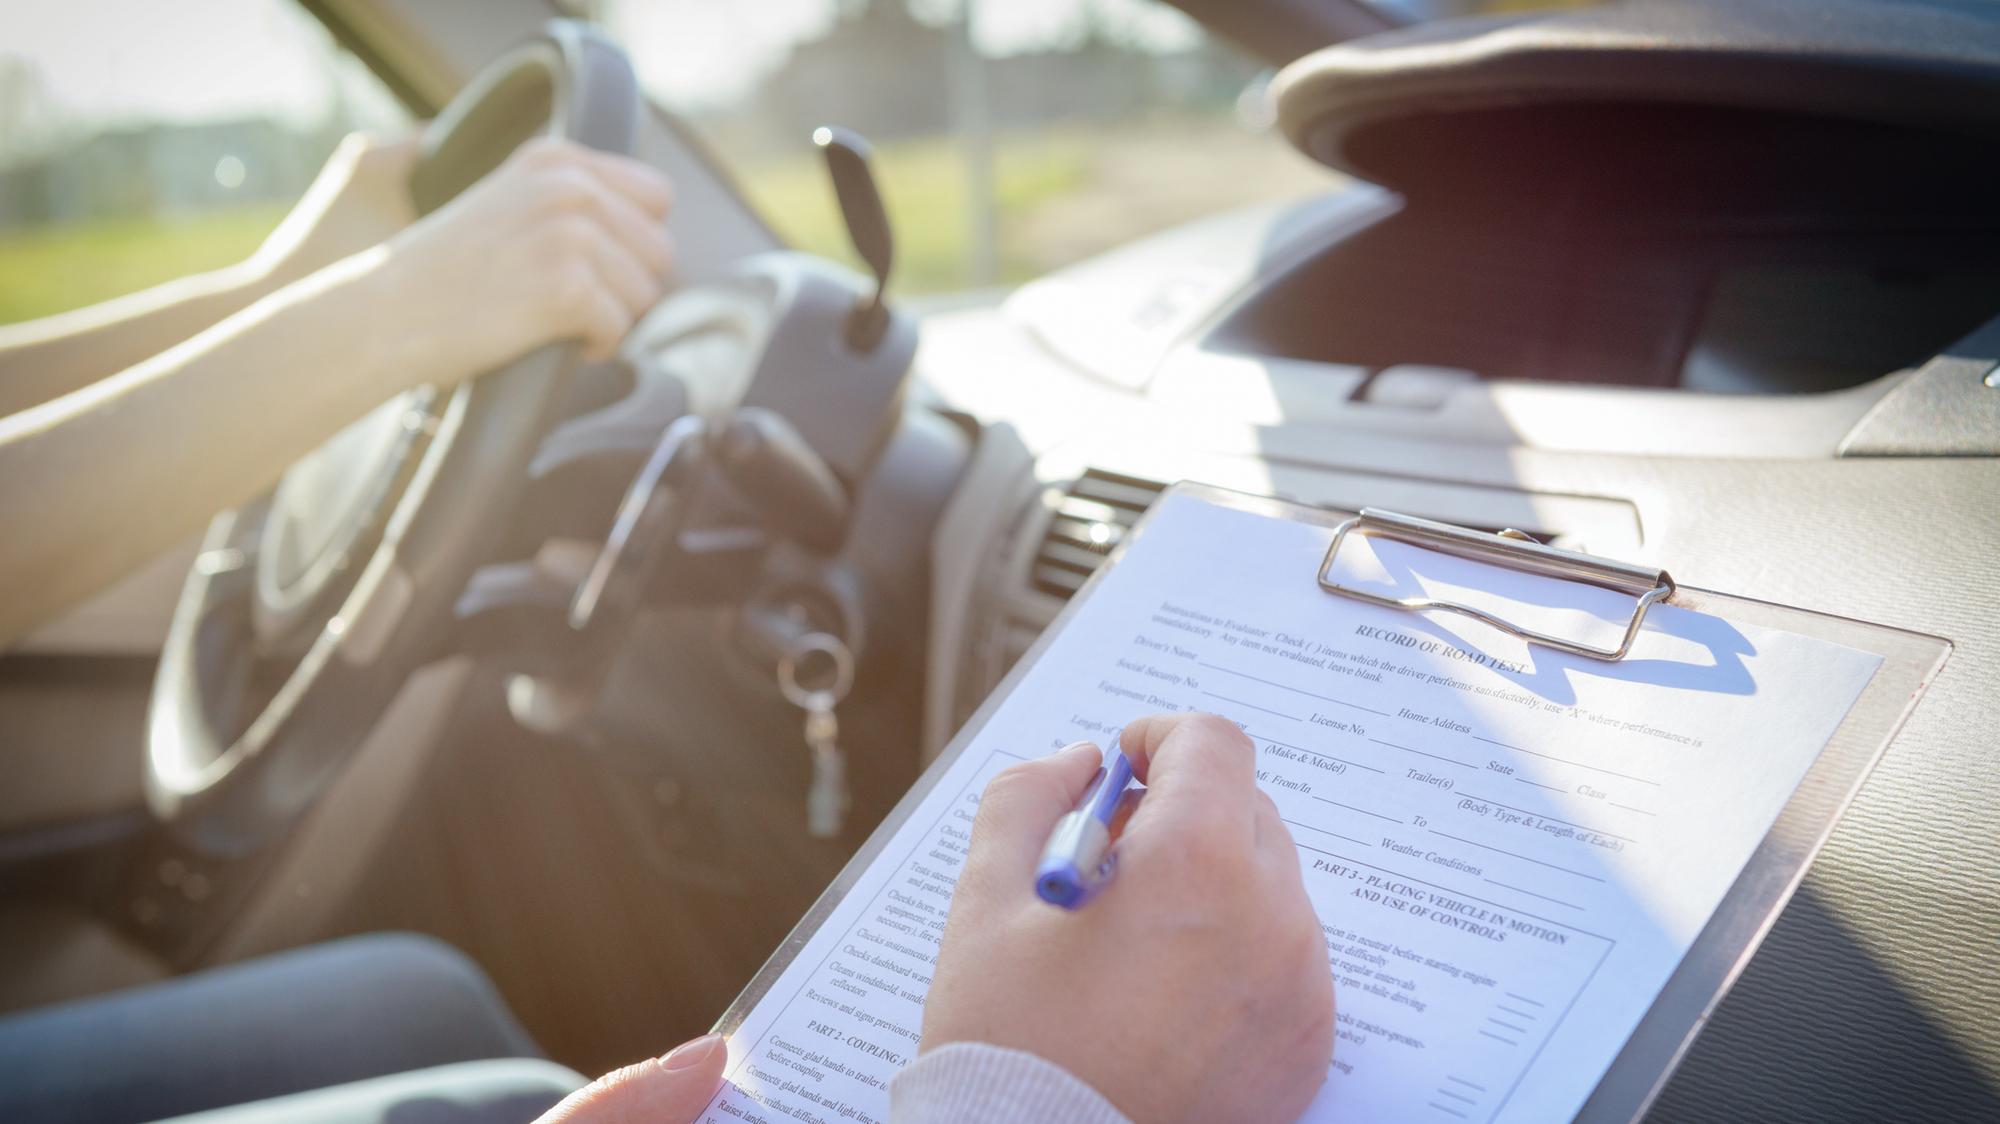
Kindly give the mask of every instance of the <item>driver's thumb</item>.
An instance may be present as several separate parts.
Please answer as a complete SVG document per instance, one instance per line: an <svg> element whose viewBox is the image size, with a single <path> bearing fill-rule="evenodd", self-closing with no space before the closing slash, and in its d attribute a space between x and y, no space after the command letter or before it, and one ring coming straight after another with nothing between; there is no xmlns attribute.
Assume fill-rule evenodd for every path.
<svg viewBox="0 0 2000 1124"><path fill-rule="evenodd" d="M712 1034L685 1043L659 1059L650 1059L612 1071L564 1099L541 1118L537 1124L691 1124L719 1090L728 1053L723 1036Z"/></svg>

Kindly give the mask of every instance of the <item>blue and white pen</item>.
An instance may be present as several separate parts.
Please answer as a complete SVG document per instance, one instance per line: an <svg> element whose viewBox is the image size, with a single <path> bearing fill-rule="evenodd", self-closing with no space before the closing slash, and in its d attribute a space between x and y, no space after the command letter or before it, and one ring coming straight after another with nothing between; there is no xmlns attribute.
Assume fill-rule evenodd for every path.
<svg viewBox="0 0 2000 1124"><path fill-rule="evenodd" d="M1111 877L1115 869L1115 856L1111 850L1110 827L1124 794L1133 779L1133 767L1114 737L1105 752L1103 765L1074 810L1064 816L1053 829L1037 867L1035 892L1045 901L1072 911L1083 906Z"/></svg>

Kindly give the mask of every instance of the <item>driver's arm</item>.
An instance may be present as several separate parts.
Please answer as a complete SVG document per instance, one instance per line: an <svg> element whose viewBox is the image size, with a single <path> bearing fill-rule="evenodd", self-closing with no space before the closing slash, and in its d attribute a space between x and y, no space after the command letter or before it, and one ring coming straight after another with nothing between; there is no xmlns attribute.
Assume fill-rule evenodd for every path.
<svg viewBox="0 0 2000 1124"><path fill-rule="evenodd" d="M663 222L672 198L666 179L647 166L561 142L533 141L462 197L391 238L264 297L164 352L0 422L0 647L56 616L188 535L217 510L246 501L271 485L286 467L346 424L397 392L426 383L454 383L554 341L579 338L593 356L607 357L637 318L658 300L671 260Z"/></svg>
<svg viewBox="0 0 2000 1124"><path fill-rule="evenodd" d="M267 295L335 261L380 242L409 224L414 215L406 184L418 150L415 138L386 143L357 133L345 139L295 207L249 259L227 267L179 279L84 308L20 324L0 326L0 418L36 406L120 372L170 348Z"/></svg>

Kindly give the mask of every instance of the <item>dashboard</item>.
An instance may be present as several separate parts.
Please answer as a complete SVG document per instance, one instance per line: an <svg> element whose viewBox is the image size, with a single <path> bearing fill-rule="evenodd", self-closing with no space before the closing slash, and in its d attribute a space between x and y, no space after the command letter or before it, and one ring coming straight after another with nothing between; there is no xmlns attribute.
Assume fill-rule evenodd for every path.
<svg viewBox="0 0 2000 1124"><path fill-rule="evenodd" d="M1042 278L997 301L924 309L900 429L849 448L825 437L830 461L874 466L854 487L854 533L832 557L781 546L751 567L717 535L718 583L744 594L726 613L677 605L644 621L607 694L611 733L599 755L637 773L667 763L691 778L731 770L716 825L791 824L802 769L797 718L744 638L802 604L809 620L867 619L861 683L841 714L855 768L857 824L884 814L922 761L943 746L1168 484L1184 479L1346 511L1367 504L1481 529L1518 528L1558 545L1669 569L1683 583L1939 635L1955 649L1656 1110L1654 1119L1832 1119L2000 1116L2000 975L1992 972L2000 790L1990 735L2000 721L2000 319L2000 243L1992 228L1990 147L1912 144L1882 131L1781 130L1827 142L1793 170L1759 150L1755 121L1663 119L1634 143L1630 103L1606 123L1581 113L1561 138L1500 113L1422 114L1385 129L1362 84L1354 130L1325 132L1303 111L1284 123L1297 145L1342 166L1318 196L1203 219ZM694 280L627 342L636 381L543 442L530 513L585 540L601 540L607 505L674 416L722 414L752 394L790 275L767 230L664 117L646 122L641 151L684 187L673 228ZM1549 217L1646 187L1714 147L1675 198L1734 201L1733 219L1702 223L1646 194L1581 227ZM1877 79L1881 100L1999 116L1962 66L1932 83ZM639 856L661 871L722 870L744 848L718 826L712 856L663 830L650 832ZM1461 91L1522 89L1544 71L1437 49ZM1819 181L1854 186L1847 204L1895 193L1911 206L1803 214L1785 207ZM1626 182L1567 180L1563 154L1617 145ZM511 34L482 7L468 34L438 39L474 63ZM803 908L841 859L829 850L784 873ZM787 401L794 421L839 420L839 401ZM1778 31L1777 66L1818 33L1811 22ZM57 649L106 643L76 623L41 641ZM1641 96L1647 63L1592 79ZM619 793L654 817L678 787ZM1785 84L1747 81L1728 92L1753 99ZM188 558L158 566L169 595ZM414 5L411 21L444 20L444 6ZM716 746L778 746L771 755L713 752ZM506 739L475 726L481 752ZM766 946L742 940L751 968Z"/></svg>
<svg viewBox="0 0 2000 1124"><path fill-rule="evenodd" d="M1471 372L1305 358L1241 332L1244 316L1319 260L1403 210L1397 195L1358 183L1305 202L1229 215L1142 243L1028 286L1001 305L930 315L916 363L928 402L986 423L980 445L934 539L927 749L940 748L1167 483L1186 479L1348 511L1365 504L1480 528L1517 527L1564 546L1668 568L1684 583L1934 633L1958 648L1807 878L1804 888L1660 1105L1664 1118L1747 1115L1745 1097L1783 1117L1820 1107L1837 1116L1923 1089L1986 1095L1958 1042L2000 1055L1991 1024L1990 907L1971 872L2000 869L2000 780L1989 767L1989 732L2000 720L2000 583L1990 563L2000 519L2000 325L1991 323L1902 368L1815 393L1765 393L1481 377ZM1885 884L1889 867L1937 874Z"/></svg>

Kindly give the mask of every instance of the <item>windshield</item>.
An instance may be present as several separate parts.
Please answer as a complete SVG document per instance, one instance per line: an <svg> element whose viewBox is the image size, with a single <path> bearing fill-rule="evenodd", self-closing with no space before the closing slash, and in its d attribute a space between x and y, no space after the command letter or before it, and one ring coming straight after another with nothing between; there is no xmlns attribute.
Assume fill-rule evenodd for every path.
<svg viewBox="0 0 2000 1124"><path fill-rule="evenodd" d="M1262 94L1263 66L1207 34L1178 10L1146 0L763 0L755 4L719 4L706 0L618 0L603 7L603 22L632 55L651 96L689 121L713 147L767 221L797 248L854 261L809 136L816 125L844 124L870 137L895 230L898 254L894 290L909 295L1014 283L1186 220L1246 203L1299 197L1334 185L1332 174L1295 153L1269 125Z"/></svg>
<svg viewBox="0 0 2000 1124"><path fill-rule="evenodd" d="M171 5L135 5L118 0L68 0L61 4L0 5L0 324L61 312L246 258L270 232L347 131L368 128L392 135L407 129L407 117L385 87L304 10L287 0L192 0Z"/></svg>

